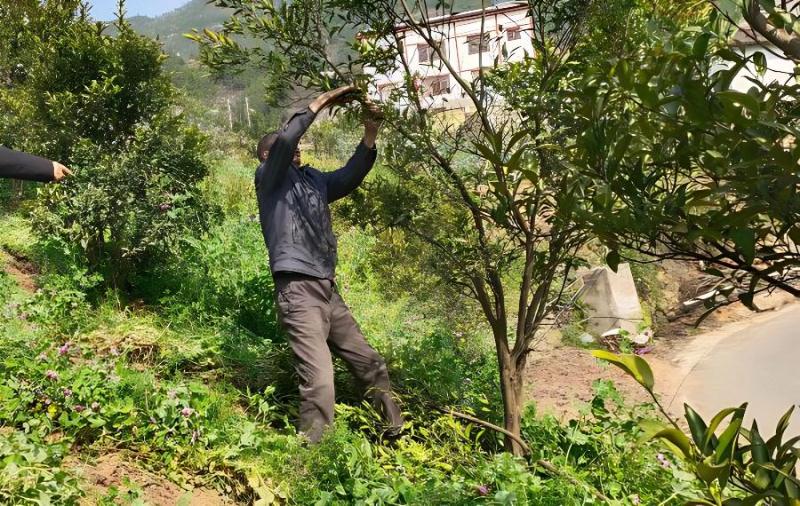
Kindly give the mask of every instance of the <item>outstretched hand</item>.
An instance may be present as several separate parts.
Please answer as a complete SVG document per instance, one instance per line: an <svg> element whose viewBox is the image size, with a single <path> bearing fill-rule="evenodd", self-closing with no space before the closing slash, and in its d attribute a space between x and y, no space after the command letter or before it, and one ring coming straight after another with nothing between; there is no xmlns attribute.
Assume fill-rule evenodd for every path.
<svg viewBox="0 0 800 506"><path fill-rule="evenodd" d="M52 161L53 169L53 180L58 182L64 179L65 177L73 175L73 173L70 169L58 162Z"/></svg>

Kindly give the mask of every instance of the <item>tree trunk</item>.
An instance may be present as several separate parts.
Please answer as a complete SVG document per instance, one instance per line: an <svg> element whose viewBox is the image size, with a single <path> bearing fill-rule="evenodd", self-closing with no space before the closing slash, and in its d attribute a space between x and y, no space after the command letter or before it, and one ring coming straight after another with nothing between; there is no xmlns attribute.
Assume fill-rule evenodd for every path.
<svg viewBox="0 0 800 506"><path fill-rule="evenodd" d="M516 365L510 353L498 351L498 357L502 398L504 406L504 428L516 436L521 437L521 428L523 373ZM504 443L505 449L516 456L520 456L524 453L522 447L512 438L506 437Z"/></svg>

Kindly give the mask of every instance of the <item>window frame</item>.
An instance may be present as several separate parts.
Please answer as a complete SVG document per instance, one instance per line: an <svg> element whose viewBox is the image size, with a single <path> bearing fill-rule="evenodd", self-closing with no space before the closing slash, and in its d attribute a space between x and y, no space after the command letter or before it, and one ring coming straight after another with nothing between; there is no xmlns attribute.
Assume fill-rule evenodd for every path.
<svg viewBox="0 0 800 506"><path fill-rule="evenodd" d="M483 43L480 42L481 38L481 34L477 34L467 35L466 40L467 47L467 51L468 55L482 54L489 51L489 47L491 40L490 33L486 31L483 35ZM475 44L476 40L479 43Z"/></svg>
<svg viewBox="0 0 800 506"><path fill-rule="evenodd" d="M451 90L450 81L450 75L444 76L438 76L431 79L430 84L430 91L429 95L432 97L449 94Z"/></svg>

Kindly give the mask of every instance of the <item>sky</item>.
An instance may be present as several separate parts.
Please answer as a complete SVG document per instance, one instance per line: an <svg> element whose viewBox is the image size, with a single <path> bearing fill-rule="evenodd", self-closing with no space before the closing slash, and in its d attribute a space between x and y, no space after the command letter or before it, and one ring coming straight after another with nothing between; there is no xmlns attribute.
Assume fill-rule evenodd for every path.
<svg viewBox="0 0 800 506"><path fill-rule="evenodd" d="M175 9L187 3L189 0L126 0L126 10L128 16L143 15L152 17ZM117 0L90 0L89 2L92 6L91 14L94 19L104 21L113 20L117 6Z"/></svg>

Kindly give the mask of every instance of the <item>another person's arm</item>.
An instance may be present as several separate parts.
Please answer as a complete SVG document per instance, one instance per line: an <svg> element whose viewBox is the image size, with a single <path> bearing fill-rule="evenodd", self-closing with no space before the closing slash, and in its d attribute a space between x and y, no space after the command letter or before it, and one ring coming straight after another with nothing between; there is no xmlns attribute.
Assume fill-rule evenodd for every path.
<svg viewBox="0 0 800 506"><path fill-rule="evenodd" d="M54 162L37 156L15 151L0 146L0 177L46 182L53 181L59 181L65 177L72 174L70 170L58 162Z"/></svg>
<svg viewBox="0 0 800 506"><path fill-rule="evenodd" d="M281 181L289 168L300 139L313 122L318 112L328 106L343 99L358 90L352 86L344 86L325 93L316 98L305 110L295 113L279 132L277 138L271 147L265 161L265 165L260 184L263 191L267 191Z"/></svg>
<svg viewBox="0 0 800 506"><path fill-rule="evenodd" d="M374 103L367 101L364 105L363 123L364 127L364 137L354 153L344 167L333 172L326 174L328 194L328 201L332 202L348 195L360 185L373 166L377 156L375 144L379 129L383 119L382 113Z"/></svg>

